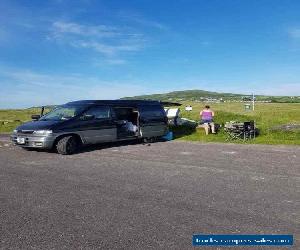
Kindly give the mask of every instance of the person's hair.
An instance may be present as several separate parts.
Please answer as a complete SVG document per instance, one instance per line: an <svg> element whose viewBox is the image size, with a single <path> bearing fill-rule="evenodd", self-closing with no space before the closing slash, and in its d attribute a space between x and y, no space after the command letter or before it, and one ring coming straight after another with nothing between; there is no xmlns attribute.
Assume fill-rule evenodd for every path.
<svg viewBox="0 0 300 250"><path fill-rule="evenodd" d="M211 107L208 105L206 105L205 108L208 109Z"/></svg>

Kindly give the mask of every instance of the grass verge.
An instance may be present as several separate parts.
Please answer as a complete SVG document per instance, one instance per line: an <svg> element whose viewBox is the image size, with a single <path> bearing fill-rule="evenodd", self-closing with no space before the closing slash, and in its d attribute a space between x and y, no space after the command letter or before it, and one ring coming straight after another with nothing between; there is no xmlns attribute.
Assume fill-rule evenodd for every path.
<svg viewBox="0 0 300 250"><path fill-rule="evenodd" d="M257 103L256 106L255 111L245 111L244 108L243 103L219 103L215 104L210 104L215 113L215 122L219 124L224 124L225 122L233 120L238 121L244 121L255 120L256 124L261 134L253 140L246 141L245 143L272 144L283 144L300 145L300 129L286 130L274 130L273 128L283 125L292 124L296 124L300 125L300 103ZM40 114L40 109L31 108L33 109L5 110L0 110L0 133L9 133L20 124L31 120L31 114ZM194 129L183 127L179 127L170 129L174 131L175 139L191 141L216 142L226 142L226 133L221 129L219 133L215 135L209 134L211 135L206 136L203 129ZM184 102L181 109L182 113L182 117L188 118L194 120L199 120L199 113L205 104L196 102ZM185 105L192 105L193 110L189 112L184 110Z"/></svg>

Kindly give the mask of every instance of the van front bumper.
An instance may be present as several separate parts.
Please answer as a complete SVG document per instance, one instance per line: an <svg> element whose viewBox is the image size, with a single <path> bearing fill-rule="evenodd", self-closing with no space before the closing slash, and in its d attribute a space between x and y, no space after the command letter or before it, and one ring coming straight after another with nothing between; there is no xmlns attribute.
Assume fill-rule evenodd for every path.
<svg viewBox="0 0 300 250"><path fill-rule="evenodd" d="M32 134L28 135L15 133L11 135L11 139L14 144L23 147L34 148L51 149L53 146L56 136L52 135L54 134L48 135L34 135Z"/></svg>

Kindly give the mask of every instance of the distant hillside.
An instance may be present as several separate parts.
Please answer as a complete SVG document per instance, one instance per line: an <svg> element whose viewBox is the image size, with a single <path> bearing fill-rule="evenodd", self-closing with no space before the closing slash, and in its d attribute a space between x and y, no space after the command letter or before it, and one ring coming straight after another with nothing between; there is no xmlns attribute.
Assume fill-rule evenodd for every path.
<svg viewBox="0 0 300 250"><path fill-rule="evenodd" d="M253 96L243 94L223 93L213 92L201 90L187 90L183 91L175 91L167 93L161 94L143 95L139 96L127 97L121 99L140 99L145 100L150 99L154 100L171 101L195 101L214 102L231 101L235 102L236 101L250 101ZM273 102L286 102L291 103L300 102L300 96L272 96L256 95L256 101Z"/></svg>

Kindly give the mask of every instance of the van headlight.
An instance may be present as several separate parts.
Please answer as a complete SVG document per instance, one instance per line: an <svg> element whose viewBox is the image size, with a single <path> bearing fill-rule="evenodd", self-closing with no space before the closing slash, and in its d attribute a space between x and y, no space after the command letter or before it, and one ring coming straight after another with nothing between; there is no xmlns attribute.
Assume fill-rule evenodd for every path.
<svg viewBox="0 0 300 250"><path fill-rule="evenodd" d="M42 135L47 135L52 134L52 130L37 130L33 132L33 134Z"/></svg>
<svg viewBox="0 0 300 250"><path fill-rule="evenodd" d="M14 128L13 133L18 133L18 131L19 130L15 129Z"/></svg>

